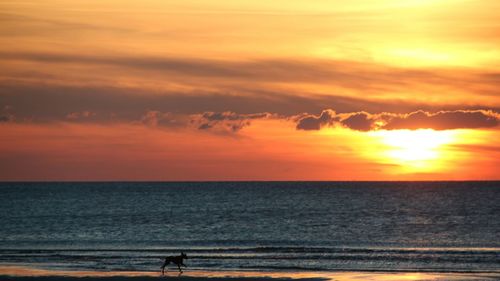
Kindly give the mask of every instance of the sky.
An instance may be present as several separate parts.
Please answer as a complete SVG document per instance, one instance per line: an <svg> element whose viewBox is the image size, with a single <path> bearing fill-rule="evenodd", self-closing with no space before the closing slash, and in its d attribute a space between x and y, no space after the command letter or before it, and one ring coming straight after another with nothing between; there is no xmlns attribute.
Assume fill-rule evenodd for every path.
<svg viewBox="0 0 500 281"><path fill-rule="evenodd" d="M0 181L76 181L149 180L153 181L258 180L500 180L500 168L500 2L496 0L318 0L232 1L226 0L197 1L146 0L140 1L80 0L0 1Z"/></svg>

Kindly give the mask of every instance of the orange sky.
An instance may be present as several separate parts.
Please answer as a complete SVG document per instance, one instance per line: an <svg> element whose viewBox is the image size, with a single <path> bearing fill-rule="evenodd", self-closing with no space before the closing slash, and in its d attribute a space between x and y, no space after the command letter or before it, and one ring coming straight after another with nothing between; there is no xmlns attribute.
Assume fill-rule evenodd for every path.
<svg viewBox="0 0 500 281"><path fill-rule="evenodd" d="M499 2L495 0L319 1L290 0L286 1L191 1L112 1L92 0L0 1L0 180L463 180L500 179L500 48Z"/></svg>

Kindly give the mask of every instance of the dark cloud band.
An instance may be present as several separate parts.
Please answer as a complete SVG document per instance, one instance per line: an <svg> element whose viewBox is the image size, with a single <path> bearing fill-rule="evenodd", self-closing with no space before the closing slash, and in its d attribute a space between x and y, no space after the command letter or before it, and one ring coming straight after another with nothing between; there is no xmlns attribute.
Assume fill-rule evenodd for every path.
<svg viewBox="0 0 500 281"><path fill-rule="evenodd" d="M406 114L388 113L372 114L365 112L360 112L336 114L333 110L325 110L319 115L304 115L297 119L297 124L296 128L300 130L318 130L324 127L340 126L359 131L407 129L413 130L418 129L432 129L437 130L491 128L498 126L500 122L500 114L491 110L466 110L440 111L432 113L420 110Z"/></svg>

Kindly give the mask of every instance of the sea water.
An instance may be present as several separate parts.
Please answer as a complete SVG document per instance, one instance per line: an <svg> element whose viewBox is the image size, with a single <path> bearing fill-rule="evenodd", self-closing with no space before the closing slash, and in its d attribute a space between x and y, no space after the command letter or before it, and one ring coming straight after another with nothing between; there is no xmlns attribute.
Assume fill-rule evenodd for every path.
<svg viewBox="0 0 500 281"><path fill-rule="evenodd" d="M112 182L106 183L0 183L0 265L24 265L53 269L76 270L116 270L157 271L162 263L161 257L185 252L189 258L185 262L191 270L254 270L389 271L492 272L500 272L500 182L240 182L142 183Z"/></svg>

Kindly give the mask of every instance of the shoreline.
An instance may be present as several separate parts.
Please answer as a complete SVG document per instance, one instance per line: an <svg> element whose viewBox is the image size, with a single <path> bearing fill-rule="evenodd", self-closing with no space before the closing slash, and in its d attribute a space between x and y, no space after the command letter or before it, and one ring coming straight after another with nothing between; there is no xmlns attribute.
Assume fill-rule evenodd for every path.
<svg viewBox="0 0 500 281"><path fill-rule="evenodd" d="M446 280L455 281L459 281L500 280L500 273L452 273L430 272L381 272L352 271L320 272L299 271L277 272L241 271L207 271L187 270L182 274L172 271L167 272L163 277L160 272L136 271L73 271L40 269L32 267L12 266L0 266L0 280L11 281L26 281L30 280L45 281L51 280L64 281L76 281L80 280L93 281L104 281L108 280L121 281L158 280L158 278L178 278L184 281L236 281L240 280L255 281L297 280L306 281L361 281L365 280L374 281L398 281L402 280L423 281L442 281Z"/></svg>

